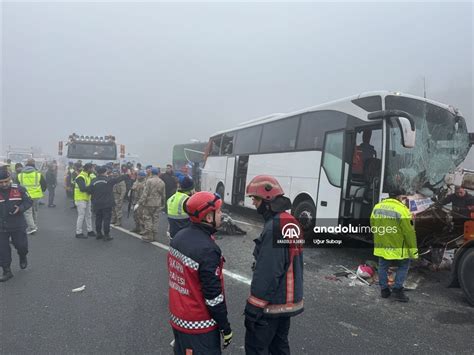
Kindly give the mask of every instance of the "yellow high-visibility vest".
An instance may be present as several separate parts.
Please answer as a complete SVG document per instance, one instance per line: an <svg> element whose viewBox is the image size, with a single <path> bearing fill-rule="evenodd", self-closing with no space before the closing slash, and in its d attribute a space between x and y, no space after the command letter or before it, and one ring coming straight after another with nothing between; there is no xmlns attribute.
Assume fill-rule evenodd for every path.
<svg viewBox="0 0 474 355"><path fill-rule="evenodd" d="M74 196L74 200L77 201L89 201L91 200L91 196L90 194L86 192L82 192L79 188L78 184L76 183L75 182ZM83 170L76 178L76 180L81 177L84 179L85 185L87 188L90 184L91 180L90 176L85 172Z"/></svg>
<svg viewBox="0 0 474 355"><path fill-rule="evenodd" d="M43 193L40 182L41 180L41 174L37 171L31 171L29 172L21 172L18 176L18 180L20 184L26 188L28 193L32 199L39 199L43 197Z"/></svg>

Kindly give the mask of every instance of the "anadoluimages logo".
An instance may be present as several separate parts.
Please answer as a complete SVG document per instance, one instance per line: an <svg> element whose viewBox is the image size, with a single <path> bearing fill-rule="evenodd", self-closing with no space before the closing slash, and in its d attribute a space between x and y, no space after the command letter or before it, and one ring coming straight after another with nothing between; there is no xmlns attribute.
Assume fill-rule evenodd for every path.
<svg viewBox="0 0 474 355"><path fill-rule="evenodd" d="M287 223L282 229L282 235L284 239L298 239L300 236L300 230L299 226L293 223Z"/></svg>

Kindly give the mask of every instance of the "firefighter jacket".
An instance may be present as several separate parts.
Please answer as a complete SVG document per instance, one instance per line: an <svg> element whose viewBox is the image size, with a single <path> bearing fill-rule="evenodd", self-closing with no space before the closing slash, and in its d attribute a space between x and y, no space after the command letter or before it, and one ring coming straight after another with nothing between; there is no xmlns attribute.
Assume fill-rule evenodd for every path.
<svg viewBox="0 0 474 355"><path fill-rule="evenodd" d="M408 208L401 202L394 198L387 198L375 205L370 218L370 222L374 236L374 255L389 260L418 259L418 254L417 243L415 231L411 214Z"/></svg>
<svg viewBox="0 0 474 355"><path fill-rule="evenodd" d="M0 232L8 232L26 229L27 225L24 215L24 212L32 206L33 202L25 188L16 184L12 184L10 188L4 190L0 189ZM16 209L17 205L19 208L19 212L13 215L9 214Z"/></svg>
<svg viewBox="0 0 474 355"><path fill-rule="evenodd" d="M223 269L224 259L219 248L215 242L212 235L215 231L212 227L202 224L193 223L188 227L179 231L171 241L168 256L170 325L176 330L184 333L193 334L207 333L217 329L227 332L231 330L227 316L227 310L224 292Z"/></svg>
<svg viewBox="0 0 474 355"><path fill-rule="evenodd" d="M264 229L260 236L254 240L255 246L253 254L255 258L255 265L251 285L251 293L247 301L246 316L260 314L266 317L291 317L304 311L303 294L303 259L302 244L296 245L286 245L278 246L274 245L274 240L282 239L287 224L297 225L301 231L297 221L292 215L286 212L277 213L267 212L264 216L265 222ZM301 234L299 239L304 239Z"/></svg>
<svg viewBox="0 0 474 355"><path fill-rule="evenodd" d="M190 197L188 194L178 191L168 199L167 204L167 214L169 223L169 227L170 238L174 238L174 237L178 231L188 226L190 223L189 215L185 212L183 207L185 200Z"/></svg>

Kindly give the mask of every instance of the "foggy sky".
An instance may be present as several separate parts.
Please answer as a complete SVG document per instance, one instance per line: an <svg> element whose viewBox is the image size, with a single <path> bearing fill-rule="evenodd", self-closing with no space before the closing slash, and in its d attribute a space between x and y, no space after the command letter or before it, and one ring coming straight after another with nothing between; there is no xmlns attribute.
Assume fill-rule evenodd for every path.
<svg viewBox="0 0 474 355"><path fill-rule="evenodd" d="M366 91L379 90L396 90L423 96L423 76L426 77L427 97L458 107L467 119L470 130L474 132L473 109L473 3L335 3L287 3L225 3L162 4L158 3L2 3L2 146L41 146L44 152L57 153L57 143L73 132L86 135L114 134L129 152L140 154L142 162L164 164L171 161L171 146L194 139L207 140L212 133L232 127L241 122L275 112L287 112ZM474 168L474 158L468 166Z"/></svg>

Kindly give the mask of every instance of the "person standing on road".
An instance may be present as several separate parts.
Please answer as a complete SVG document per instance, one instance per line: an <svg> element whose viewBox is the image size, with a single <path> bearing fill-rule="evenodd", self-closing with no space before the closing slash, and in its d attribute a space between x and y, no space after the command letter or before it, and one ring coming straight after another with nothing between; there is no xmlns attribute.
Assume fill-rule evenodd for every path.
<svg viewBox="0 0 474 355"><path fill-rule="evenodd" d="M167 164L165 173L161 174L160 177L163 181L165 184L165 190L166 198L165 196L166 202L172 196L176 193L178 185L178 180L175 176L171 165ZM167 213L167 207L166 205L165 213Z"/></svg>
<svg viewBox="0 0 474 355"><path fill-rule="evenodd" d="M142 170L137 173L137 181L135 181L131 189L131 203L134 208L133 211L133 215L135 224L135 228L131 231L140 234L144 232L144 228L142 208L137 207L135 210L135 207L142 196L144 190L146 174L145 171Z"/></svg>
<svg viewBox="0 0 474 355"><path fill-rule="evenodd" d="M23 166L21 163L17 163L16 162L15 167L14 171L10 174L12 174L11 177L14 184L20 184L18 180L18 175L22 172L23 168Z"/></svg>
<svg viewBox="0 0 474 355"><path fill-rule="evenodd" d="M33 234L38 231L38 207L40 199L44 196L44 192L47 188L47 184L45 179L43 175L35 168L35 159L28 159L27 163L20 174L18 174L18 180L21 185L26 188L30 197L33 201L32 208L26 210L25 215L28 227L27 230L27 234Z"/></svg>
<svg viewBox="0 0 474 355"><path fill-rule="evenodd" d="M75 179L74 201L77 208L78 215L77 219L76 228L76 238L82 238L86 239L89 236L96 236L92 229L91 206L91 196L89 192L89 188L91 180L90 174L92 173L92 168L93 168L91 163L86 163L81 171ZM84 220L85 220L87 229L87 236L82 233L83 227Z"/></svg>
<svg viewBox="0 0 474 355"><path fill-rule="evenodd" d="M122 226L123 207L123 203L125 196L127 192L127 188L125 180L129 178L127 174L122 174L123 178L117 183L113 185L114 206L112 210L112 219L111 224L118 226ZM117 178L121 176L119 170L113 170L112 174L113 178L117 179Z"/></svg>
<svg viewBox="0 0 474 355"><path fill-rule="evenodd" d="M146 242L151 242L156 239L160 211L164 208L165 200L165 186L163 181L158 177L159 173L159 168L151 168L151 176L146 180L143 193L137 204L135 205L134 209L142 208L144 227L145 231L142 240Z"/></svg>
<svg viewBox="0 0 474 355"><path fill-rule="evenodd" d="M11 176L7 169L2 168L0 171L0 265L3 270L3 274L0 278L0 282L4 282L13 277L11 270L11 263L12 259L10 243L10 238L19 255L20 265L20 269L25 269L27 265L28 243L26 231L27 225L24 212L31 208L33 203L25 188L16 184L12 184Z"/></svg>
<svg viewBox="0 0 474 355"><path fill-rule="evenodd" d="M268 354L290 354L290 349L288 337L290 326L290 318L303 312L304 308L303 297L303 259L302 244L290 244L274 245L274 240L281 239L289 227L297 233L295 241L303 241L304 239L300 232L302 230L294 216L284 211L291 209L291 201L284 196L284 192L279 183L273 176L259 175L252 179L246 189L247 196L251 197L258 213L263 216L265 222L262 234L255 241L255 248L253 254L255 258L250 292L245 309L245 350L247 355Z"/></svg>
<svg viewBox="0 0 474 355"><path fill-rule="evenodd" d="M213 235L221 223L221 209L222 201L218 195L208 192L198 192L189 198L185 204L185 208L191 220L191 225L179 231L171 241L168 256L170 323L173 329L175 341L174 346L174 354L178 355L191 354L214 355L221 354L221 337L222 335L224 348L231 343L233 335L227 315L227 309L224 291L223 265L225 261L219 247L215 242Z"/></svg>
<svg viewBox="0 0 474 355"><path fill-rule="evenodd" d="M168 216L169 228L169 238L172 239L176 234L180 230L186 227L190 224L190 220L188 215L184 209L184 203L186 199L194 193L194 185L193 180L188 177L184 177L182 181L179 185L178 191L170 197L167 201Z"/></svg>
<svg viewBox="0 0 474 355"><path fill-rule="evenodd" d="M57 166L52 163L48 165L48 169L46 172L45 177L47 185L48 193L48 207L53 208L57 206L54 203L55 194L55 190L57 185Z"/></svg>
<svg viewBox="0 0 474 355"><path fill-rule="evenodd" d="M96 171L98 175L95 179L92 180L89 189L93 210L95 214L96 235L96 239L102 239L105 241L109 241L114 238L110 235L110 227L112 215L112 209L115 203L113 189L116 184L123 183L126 177L124 175L112 178L106 177L107 169L104 165L103 167L97 167Z"/></svg>
<svg viewBox="0 0 474 355"><path fill-rule="evenodd" d="M410 260L418 258L418 253L416 235L411 214L409 210L403 202L405 192L400 189L393 189L389 193L389 198L383 200L374 206L370 219L371 227L375 230L374 235L374 255L379 257L379 282L381 289L381 297L386 298L390 297L392 293L395 300L402 302L408 302L409 298L404 293L403 286L409 270ZM389 289L387 271L391 263L398 264L394 286L392 291Z"/></svg>

